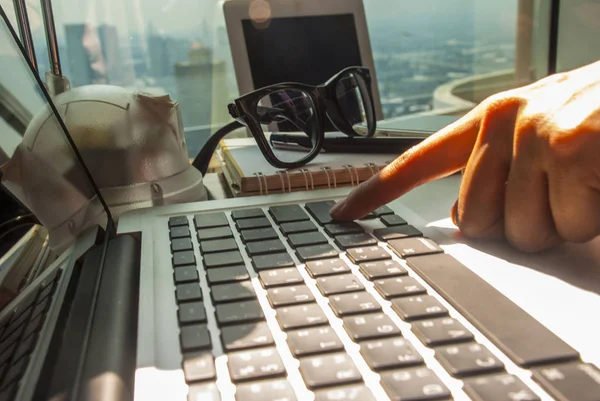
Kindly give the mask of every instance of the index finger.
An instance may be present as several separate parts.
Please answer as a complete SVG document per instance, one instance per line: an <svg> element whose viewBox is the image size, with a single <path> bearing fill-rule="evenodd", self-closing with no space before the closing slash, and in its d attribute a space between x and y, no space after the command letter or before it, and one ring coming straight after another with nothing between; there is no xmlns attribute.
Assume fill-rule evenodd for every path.
<svg viewBox="0 0 600 401"><path fill-rule="evenodd" d="M477 138L479 127L479 113L477 109L472 111L454 123L444 128L401 155L378 173L352 191L345 200L335 205L331 211L331 216L337 220L354 220L362 217L380 206L388 203L412 189L427 182L449 175L461 169L466 165Z"/></svg>

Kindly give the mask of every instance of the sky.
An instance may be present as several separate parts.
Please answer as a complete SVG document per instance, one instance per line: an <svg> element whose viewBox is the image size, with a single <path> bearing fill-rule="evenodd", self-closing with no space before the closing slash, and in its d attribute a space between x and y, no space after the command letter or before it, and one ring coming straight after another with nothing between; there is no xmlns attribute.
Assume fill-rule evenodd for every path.
<svg viewBox="0 0 600 401"><path fill-rule="evenodd" d="M205 23L211 31L215 25L223 24L220 0L53 0L56 23L59 28L64 24L89 22L94 24L109 23L117 26L119 32L145 32L149 21L158 29L178 35L201 30ZM377 23L393 22L397 24L413 24L422 21L427 24L462 23L475 26L479 25L483 28L491 22L505 22L513 28L517 0L364 0L365 8L370 25ZM27 0L33 31L42 29L38 0ZM7 11L12 12L12 0L0 0L0 2Z"/></svg>

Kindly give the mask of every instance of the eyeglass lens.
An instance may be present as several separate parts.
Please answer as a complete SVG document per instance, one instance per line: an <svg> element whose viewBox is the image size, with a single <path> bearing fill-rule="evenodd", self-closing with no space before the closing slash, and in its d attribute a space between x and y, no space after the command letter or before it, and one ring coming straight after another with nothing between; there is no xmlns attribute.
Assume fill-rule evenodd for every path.
<svg viewBox="0 0 600 401"><path fill-rule="evenodd" d="M362 76L354 73L348 73L337 82L335 89L337 99L340 110L343 116L353 127L359 124L366 125L374 123L374 117L369 106L371 100L369 96L366 83ZM364 135L365 130L357 130L355 127L354 132L359 135Z"/></svg>
<svg viewBox="0 0 600 401"><path fill-rule="evenodd" d="M318 130L317 114L312 99L306 92L296 89L283 89L272 92L260 99L257 105L257 113L261 121L261 127L268 139L272 132L284 132L290 135L298 135L298 141L305 145L299 146L292 143L285 144L268 141L271 148L276 158L283 162L290 163L298 162L304 159L316 145L316 141Z"/></svg>

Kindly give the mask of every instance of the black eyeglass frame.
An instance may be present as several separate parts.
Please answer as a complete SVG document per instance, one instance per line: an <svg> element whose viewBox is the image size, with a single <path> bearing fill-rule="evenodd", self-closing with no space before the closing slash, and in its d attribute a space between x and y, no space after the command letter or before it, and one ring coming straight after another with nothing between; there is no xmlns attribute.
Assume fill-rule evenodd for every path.
<svg viewBox="0 0 600 401"><path fill-rule="evenodd" d="M315 158L322 149L325 135L325 117L327 116L338 130L349 136L358 136L351 125L343 114L340 107L336 93L336 85L350 74L358 75L364 81L366 93L362 92L367 123L367 133L361 136L373 136L376 128L376 119L371 85L372 81L369 69L364 67L347 67L338 73L323 84L316 86L290 82L271 85L251 92L236 99L234 103L227 105L230 115L243 125L247 126L256 141L263 155L270 164L278 168L297 168L306 164ZM259 109L258 102L271 93L287 89L302 91L308 95L314 105L317 125L315 129L315 137L311 139L315 142L312 150L303 158L294 162L285 162L278 159L273 152L262 129L260 124L267 124L273 121L265 121L265 115L259 115Z"/></svg>

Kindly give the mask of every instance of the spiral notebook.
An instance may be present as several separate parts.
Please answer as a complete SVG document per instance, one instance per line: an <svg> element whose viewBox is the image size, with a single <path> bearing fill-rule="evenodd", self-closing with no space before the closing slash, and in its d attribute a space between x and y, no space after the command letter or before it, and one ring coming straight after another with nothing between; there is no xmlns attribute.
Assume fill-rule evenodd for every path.
<svg viewBox="0 0 600 401"><path fill-rule="evenodd" d="M394 154L361 154L321 153L313 161L301 168L284 170L273 167L265 159L253 138L235 138L222 141L217 156L231 190L235 196L247 196L274 193L279 193L349 186L355 186L371 177L398 156Z"/></svg>

